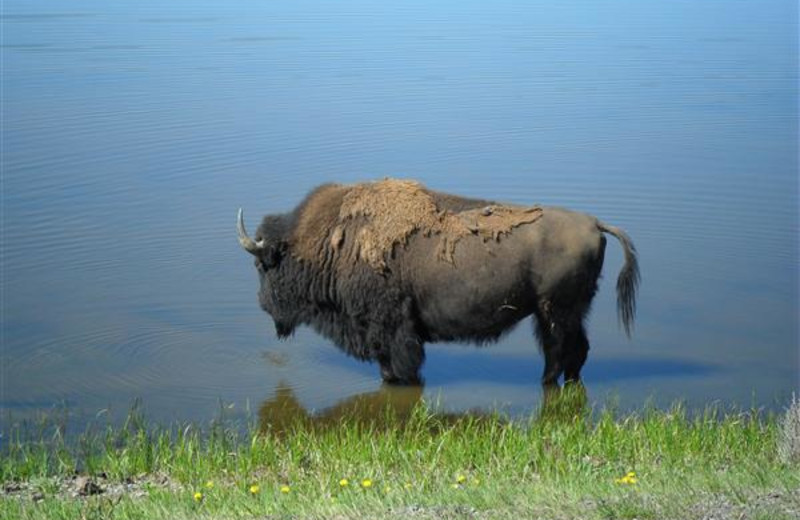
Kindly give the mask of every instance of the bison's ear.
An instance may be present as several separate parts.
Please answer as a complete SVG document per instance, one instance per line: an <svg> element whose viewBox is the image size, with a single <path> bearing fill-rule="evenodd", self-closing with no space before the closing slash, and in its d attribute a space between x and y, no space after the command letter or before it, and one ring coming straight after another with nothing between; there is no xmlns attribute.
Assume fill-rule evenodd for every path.
<svg viewBox="0 0 800 520"><path fill-rule="evenodd" d="M270 244L264 247L264 248L259 256L259 259L264 269L269 269L277 267L284 257L287 250L287 243L281 241L274 244Z"/></svg>

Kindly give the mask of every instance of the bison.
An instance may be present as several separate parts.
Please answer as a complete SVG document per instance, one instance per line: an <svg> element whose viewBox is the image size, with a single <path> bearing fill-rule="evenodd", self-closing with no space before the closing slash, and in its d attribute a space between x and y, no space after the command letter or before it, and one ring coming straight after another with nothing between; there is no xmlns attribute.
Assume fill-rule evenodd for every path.
<svg viewBox="0 0 800 520"><path fill-rule="evenodd" d="M430 190L416 181L388 179L351 185L326 184L314 189L292 212L266 216L252 239L245 230L241 208L236 221L240 245L253 256L260 281L259 303L273 319L278 337L287 338L298 325L309 325L350 355L362 360L377 361L384 382L400 384L420 384L420 370L425 358L425 342L458 341L480 344L496 341L522 319L533 314L536 334L545 362L541 383L547 391L558 387L561 375L566 382L578 382L589 348L584 322L595 294L604 259L606 233L615 237L623 248L625 260L617 281L618 318L630 337L639 277L636 251L630 238L621 229L602 223L593 216L556 207L522 206L456 196Z"/></svg>

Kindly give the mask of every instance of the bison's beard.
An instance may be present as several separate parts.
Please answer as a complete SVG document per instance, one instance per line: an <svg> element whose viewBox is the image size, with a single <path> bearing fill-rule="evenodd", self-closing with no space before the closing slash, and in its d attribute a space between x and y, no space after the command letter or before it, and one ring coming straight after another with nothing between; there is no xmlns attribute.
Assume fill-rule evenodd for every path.
<svg viewBox="0 0 800 520"><path fill-rule="evenodd" d="M293 335L294 331L294 326L291 324L289 324L275 320L275 327L278 338L285 339Z"/></svg>
<svg viewBox="0 0 800 520"><path fill-rule="evenodd" d="M291 318L292 317L276 312L279 307L276 307L272 298L271 299L272 293L265 293L263 290L260 294L260 303L262 310L272 317L277 335L281 339L285 339L293 334L296 326L296 321ZM275 316L278 314L282 315L279 317Z"/></svg>

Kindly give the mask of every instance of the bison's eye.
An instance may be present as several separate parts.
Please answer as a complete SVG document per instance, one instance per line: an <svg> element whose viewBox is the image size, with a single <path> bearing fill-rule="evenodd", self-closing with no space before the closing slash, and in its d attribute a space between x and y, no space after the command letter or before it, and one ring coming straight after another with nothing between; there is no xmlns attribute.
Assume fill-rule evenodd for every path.
<svg viewBox="0 0 800 520"><path fill-rule="evenodd" d="M260 273L264 273L266 270L266 268L264 264L262 259L258 257L255 258L254 264L256 268Z"/></svg>

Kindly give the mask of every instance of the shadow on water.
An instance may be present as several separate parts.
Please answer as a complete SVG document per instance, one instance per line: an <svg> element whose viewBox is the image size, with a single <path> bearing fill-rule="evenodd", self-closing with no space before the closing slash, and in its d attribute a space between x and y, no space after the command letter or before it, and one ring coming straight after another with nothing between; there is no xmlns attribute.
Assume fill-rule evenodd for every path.
<svg viewBox="0 0 800 520"><path fill-rule="evenodd" d="M487 363L486 354L481 352L461 352L455 355L437 353L430 349L431 353L424 369L425 377L440 384L447 384L480 381L507 384L521 384L538 383L542 361L538 357L527 363L527 358L493 356ZM685 360L664 358L646 359L632 356L627 358L618 357L591 359L586 365L582 373L585 379L596 383L619 382L626 380L640 378L673 377L694 377L705 376L715 373L719 368L709 364ZM446 361L435 359L440 356L447 357Z"/></svg>
<svg viewBox="0 0 800 520"><path fill-rule="evenodd" d="M491 412L476 410L457 412L434 411L423 399L424 386L399 386L384 384L377 390L348 397L335 405L318 412L310 411L300 403L291 387L281 382L272 398L265 400L258 409L258 427L260 432L274 434L291 433L294 429L333 430L348 426L368 427L376 430L401 429L411 424L422 425L431 432L462 423L477 423L491 421L505 423L512 419L495 411ZM579 384L548 392L536 416L537 420L547 421L570 420L579 416L587 416L590 412L586 390L583 385Z"/></svg>
<svg viewBox="0 0 800 520"><path fill-rule="evenodd" d="M440 386L478 382L525 386L539 383L543 362L542 358L537 354L529 356L507 356L493 354L483 348L475 349L472 345L456 351L433 348L427 348L427 360L423 368L423 376L429 383ZM594 357L590 357L582 372L583 379L597 384L617 383L635 379L706 377L724 371L725 367L697 361L664 357ZM334 348L324 354L324 363L357 370L366 375L373 375L376 367L369 363L354 365L351 359L342 356Z"/></svg>

